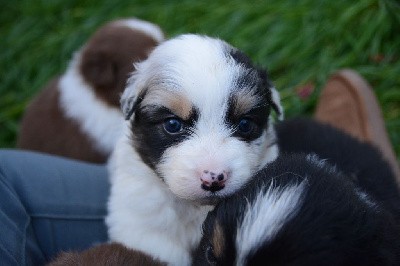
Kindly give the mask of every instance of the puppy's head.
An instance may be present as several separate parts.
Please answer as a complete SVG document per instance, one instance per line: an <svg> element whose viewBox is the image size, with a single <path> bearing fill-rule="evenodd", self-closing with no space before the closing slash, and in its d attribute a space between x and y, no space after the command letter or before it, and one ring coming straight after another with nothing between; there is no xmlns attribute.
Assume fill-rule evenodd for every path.
<svg viewBox="0 0 400 266"><path fill-rule="evenodd" d="M174 39L164 42L153 51L147 60L137 65L137 69L121 99L122 108L126 118L130 120L133 145L143 161L158 174L178 197L199 202L210 203L215 199L231 194L248 181L252 174L277 157L278 150L270 114L272 109L282 116L282 110L277 93L268 79L266 72L255 67L243 53L220 40L198 35L183 35Z"/></svg>
<svg viewBox="0 0 400 266"><path fill-rule="evenodd" d="M155 46L164 39L163 33L159 27L151 23L136 19L123 19L110 22L97 30L87 43L83 49L79 69L85 81L89 83L100 99L113 106L118 106L120 97L125 87L130 73L134 70L133 63L139 61L144 60Z"/></svg>

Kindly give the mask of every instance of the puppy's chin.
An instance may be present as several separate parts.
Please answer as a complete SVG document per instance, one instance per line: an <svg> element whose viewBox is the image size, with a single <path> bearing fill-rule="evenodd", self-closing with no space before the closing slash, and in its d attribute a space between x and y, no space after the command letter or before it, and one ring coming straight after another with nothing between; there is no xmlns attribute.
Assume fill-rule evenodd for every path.
<svg viewBox="0 0 400 266"><path fill-rule="evenodd" d="M241 188L242 185L236 183L226 182L225 187L220 190L216 191L209 191L202 188L200 182L181 182L180 185L176 185L180 183L173 180L164 179L168 187L174 195L183 200L194 203L196 205L215 205L221 200L231 195Z"/></svg>
<svg viewBox="0 0 400 266"><path fill-rule="evenodd" d="M200 199L199 199L196 201L200 204L198 205L204 205L202 206L209 205L214 206L218 204L223 198L224 197L216 196L211 196L206 198Z"/></svg>
<svg viewBox="0 0 400 266"><path fill-rule="evenodd" d="M189 198L179 197L196 205L205 206L214 206L220 202L225 196L213 195L209 195L209 196L194 198L195 197Z"/></svg>
<svg viewBox="0 0 400 266"><path fill-rule="evenodd" d="M176 195L180 198L190 202L196 205L202 205L200 206L209 205L213 205L213 206L219 203L223 198L227 197L227 195L213 192L207 192L207 193L200 195L191 195L191 197L190 198L183 196Z"/></svg>

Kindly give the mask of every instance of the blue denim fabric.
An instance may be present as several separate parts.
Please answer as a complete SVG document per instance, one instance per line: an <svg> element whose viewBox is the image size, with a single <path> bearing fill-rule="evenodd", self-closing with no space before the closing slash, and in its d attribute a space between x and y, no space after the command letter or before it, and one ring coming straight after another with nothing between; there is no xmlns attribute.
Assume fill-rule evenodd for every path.
<svg viewBox="0 0 400 266"><path fill-rule="evenodd" d="M104 220L106 213L106 204L109 193L109 186L106 168L104 165L96 165L38 153L13 150L0 150L0 265L41 265L47 262L62 250L81 250L98 243L107 241L107 232Z"/></svg>

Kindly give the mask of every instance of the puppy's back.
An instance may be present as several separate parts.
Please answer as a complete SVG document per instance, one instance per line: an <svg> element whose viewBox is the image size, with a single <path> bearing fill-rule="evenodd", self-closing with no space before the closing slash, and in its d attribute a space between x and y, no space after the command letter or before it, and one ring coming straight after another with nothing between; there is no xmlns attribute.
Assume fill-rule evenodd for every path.
<svg viewBox="0 0 400 266"><path fill-rule="evenodd" d="M282 154L279 158L255 176L252 182L237 194L219 204L213 212L208 215L204 225L204 235L195 259L196 265L393 265L400 263L400 228L393 212L378 203L376 199L357 186L347 177L325 162L318 163L315 155L295 154Z"/></svg>
<svg viewBox="0 0 400 266"><path fill-rule="evenodd" d="M396 203L400 201L399 190L393 171L378 149L371 145L360 141L331 126L309 119L301 118L297 118L278 123L276 127L278 138L278 142L281 152L291 152L314 153L321 159L332 165L336 166L340 171L350 178L359 186L366 190L368 194L373 195L380 202L388 207L396 214L400 214L400 205ZM396 217L400 220L400 215Z"/></svg>
<svg viewBox="0 0 400 266"><path fill-rule="evenodd" d="M92 140L85 134L81 131L78 122L68 118L64 114L59 102L59 92L58 88L59 78L55 78L47 84L45 88L31 101L27 108L20 124L20 128L17 143L18 148L55 154L86 161L97 162L105 162L107 155L93 148L94 144Z"/></svg>

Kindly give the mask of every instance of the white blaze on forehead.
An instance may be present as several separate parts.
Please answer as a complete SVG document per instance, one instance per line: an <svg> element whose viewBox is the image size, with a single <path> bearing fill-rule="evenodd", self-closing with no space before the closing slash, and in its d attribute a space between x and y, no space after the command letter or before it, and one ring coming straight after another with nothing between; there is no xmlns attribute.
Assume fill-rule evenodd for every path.
<svg viewBox="0 0 400 266"><path fill-rule="evenodd" d="M168 109L172 112L177 116L185 120L189 118L192 113L192 103L183 95L174 91L165 90L165 89L161 87L159 88L152 88L152 90L148 92L142 102L142 106L153 106L164 107Z"/></svg>
<svg viewBox="0 0 400 266"><path fill-rule="evenodd" d="M159 162L156 167L158 172L173 193L182 198L194 200L203 199L212 193L202 189L199 174L206 170L212 170L225 171L230 173L224 189L213 194L218 196L229 195L234 192L245 183L255 171L276 158L278 150L276 145L271 145L275 138L273 127L269 127L258 139L249 143L232 136L232 125L228 125L226 117L231 104L232 94L240 98L233 106L238 109L239 114L248 111L252 105L262 104L259 100L256 92L257 86L260 82L258 72L248 68L243 64L237 62L230 53L235 53L236 50L221 40L195 35L185 35L166 41L154 49L148 59L136 65L136 71L130 80L129 84L122 97L122 106L125 114L130 114L136 100L140 108L150 105L154 105L168 108L176 115L184 119L189 118L194 110L196 121L190 131L190 136L168 148L164 151Z"/></svg>
<svg viewBox="0 0 400 266"><path fill-rule="evenodd" d="M194 107L199 109L200 115L214 120L223 118L226 112L229 98L239 76L250 71L243 66L239 64L232 58L227 55L232 48L221 40L195 35L184 35L179 37L165 42L155 49L147 60L137 65L137 72L133 75L132 81L137 90L136 94L139 94L141 90L151 90L153 86L158 88L161 86L168 90L174 90L183 95L190 100Z"/></svg>
<svg viewBox="0 0 400 266"><path fill-rule="evenodd" d="M243 219L238 228L236 236L237 256L236 265L243 265L246 257L252 249L263 243L271 241L281 229L285 223L295 215L301 204L301 200L305 187L305 182L303 181L302 183L289 186L285 188L278 188L272 183L264 193L259 193L256 199L252 203L248 203Z"/></svg>

